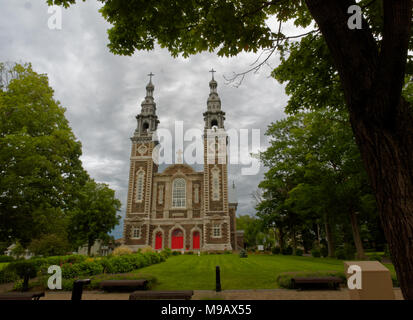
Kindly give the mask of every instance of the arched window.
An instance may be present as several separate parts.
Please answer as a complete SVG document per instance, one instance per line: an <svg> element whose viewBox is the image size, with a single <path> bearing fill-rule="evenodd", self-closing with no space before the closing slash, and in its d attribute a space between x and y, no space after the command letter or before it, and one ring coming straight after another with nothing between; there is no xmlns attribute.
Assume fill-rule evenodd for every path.
<svg viewBox="0 0 413 320"><path fill-rule="evenodd" d="M136 182L136 202L142 202L143 198L144 184L144 171L139 171L137 175Z"/></svg>
<svg viewBox="0 0 413 320"><path fill-rule="evenodd" d="M186 184L185 179L181 178L178 178L173 181L172 202L172 206L176 208L185 208L186 206Z"/></svg>
<svg viewBox="0 0 413 320"><path fill-rule="evenodd" d="M212 176L212 200L215 201L219 201L220 199L220 186L219 182L220 176L220 172L217 166L216 166L211 170Z"/></svg>

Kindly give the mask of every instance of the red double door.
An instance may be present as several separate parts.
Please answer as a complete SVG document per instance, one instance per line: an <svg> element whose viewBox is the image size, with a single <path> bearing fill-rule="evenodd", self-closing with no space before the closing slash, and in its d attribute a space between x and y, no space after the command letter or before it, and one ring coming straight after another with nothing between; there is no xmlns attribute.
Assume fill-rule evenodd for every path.
<svg viewBox="0 0 413 320"><path fill-rule="evenodd" d="M184 247L184 238L182 230L178 229L177 229L172 232L171 247L173 249L183 249ZM196 230L193 234L193 249L200 249L200 233Z"/></svg>
<svg viewBox="0 0 413 320"><path fill-rule="evenodd" d="M155 242L155 248L156 250L161 249L162 249L162 244L163 240L162 236L162 232L158 232L156 235Z"/></svg>
<svg viewBox="0 0 413 320"><path fill-rule="evenodd" d="M171 245L172 249L183 249L183 247L184 239L182 230L178 229L177 229L172 232L172 238Z"/></svg>

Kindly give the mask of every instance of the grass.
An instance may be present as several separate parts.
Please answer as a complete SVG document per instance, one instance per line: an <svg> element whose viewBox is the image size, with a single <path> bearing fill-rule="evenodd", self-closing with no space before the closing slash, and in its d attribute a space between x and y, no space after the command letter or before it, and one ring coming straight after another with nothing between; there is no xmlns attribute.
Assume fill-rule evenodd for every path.
<svg viewBox="0 0 413 320"><path fill-rule="evenodd" d="M5 263L0 263L0 270L1 270L6 267L9 263L7 262L3 262Z"/></svg>
<svg viewBox="0 0 413 320"><path fill-rule="evenodd" d="M233 254L229 255L203 255L199 256L193 255L171 256L166 262L150 266L134 271L134 273L150 275L156 277L158 283L152 288L155 290L215 290L215 267L219 265L221 270L221 280L222 288L226 290L233 289L269 289L278 288L276 281L277 276L281 273L286 272L311 272L334 271L344 272L344 268L343 261L335 259L276 255L249 255L248 258L239 258L238 255ZM386 265L394 276L394 270L393 266Z"/></svg>

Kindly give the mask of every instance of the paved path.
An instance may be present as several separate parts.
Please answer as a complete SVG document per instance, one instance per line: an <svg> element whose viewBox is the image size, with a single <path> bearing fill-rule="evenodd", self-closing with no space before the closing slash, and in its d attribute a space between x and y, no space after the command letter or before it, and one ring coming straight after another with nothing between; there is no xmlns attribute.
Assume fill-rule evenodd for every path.
<svg viewBox="0 0 413 320"><path fill-rule="evenodd" d="M214 291L202 290L195 290L194 293L193 300L205 300L209 299L226 300L349 300L349 296L348 289L334 290L306 290L302 291L282 289L270 289L266 290L225 290L219 293ZM84 300L129 300L129 293L105 293L98 291L84 291L82 298ZM42 300L71 300L71 292L54 292L48 291ZM399 288L394 289L396 299L401 300L403 299Z"/></svg>

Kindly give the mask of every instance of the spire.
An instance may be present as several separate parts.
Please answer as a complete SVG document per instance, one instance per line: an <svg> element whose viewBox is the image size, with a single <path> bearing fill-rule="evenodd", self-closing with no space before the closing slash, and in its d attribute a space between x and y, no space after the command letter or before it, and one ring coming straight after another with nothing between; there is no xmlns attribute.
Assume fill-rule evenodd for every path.
<svg viewBox="0 0 413 320"><path fill-rule="evenodd" d="M211 72L212 76L212 78L210 82L209 81L210 92L207 104L208 111L217 111L221 109L221 101L218 95L217 90L217 83L214 78L214 73L217 72L213 69L212 69L208 72Z"/></svg>
<svg viewBox="0 0 413 320"><path fill-rule="evenodd" d="M135 131L135 136L143 135L147 136L148 133L156 131L159 122L158 118L156 114L156 104L154 101L153 93L154 91L154 86L152 82L152 78L154 75L152 72L147 75L150 77L149 82L146 87L146 95L144 99L141 104L141 112L136 116L137 122L137 128Z"/></svg>
<svg viewBox="0 0 413 320"><path fill-rule="evenodd" d="M146 95L147 99L149 97L153 97L154 85L152 83L152 76L154 76L154 75L151 71L148 75L150 78L148 85L146 87L146 91L147 91Z"/></svg>
<svg viewBox="0 0 413 320"><path fill-rule="evenodd" d="M214 128L212 127L216 126L219 128L224 128L225 113L221 109L221 101L219 96L217 92L217 82L214 78L214 73L216 72L213 68L209 71L212 75L212 79L209 83L210 91L209 96L207 102L207 110L204 114L205 126L206 129Z"/></svg>

